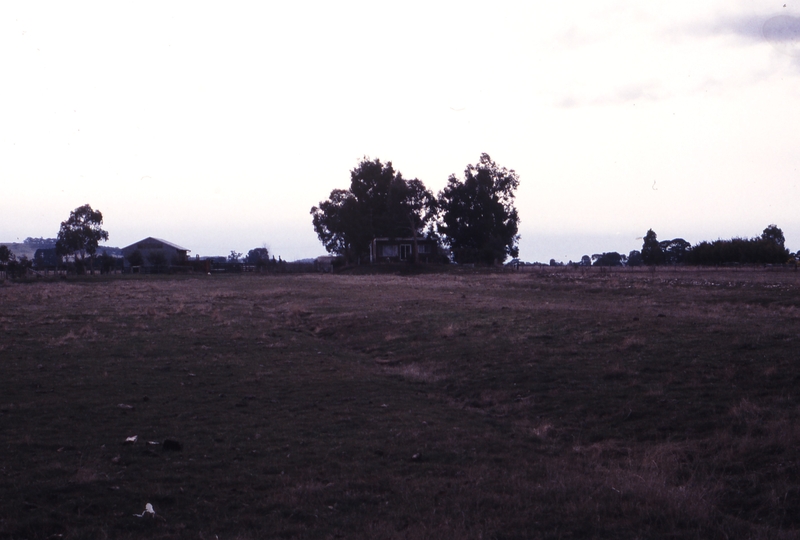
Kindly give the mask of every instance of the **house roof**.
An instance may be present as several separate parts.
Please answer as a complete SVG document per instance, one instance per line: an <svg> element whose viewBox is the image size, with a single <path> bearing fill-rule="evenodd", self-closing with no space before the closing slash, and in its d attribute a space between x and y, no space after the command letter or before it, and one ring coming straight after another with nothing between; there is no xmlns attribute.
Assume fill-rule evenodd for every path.
<svg viewBox="0 0 800 540"><path fill-rule="evenodd" d="M188 249L177 245L168 241L159 238L151 237L147 237L121 249L126 250L129 248L136 248L137 245L143 242L150 241L156 241L174 249L182 251L192 251Z"/></svg>

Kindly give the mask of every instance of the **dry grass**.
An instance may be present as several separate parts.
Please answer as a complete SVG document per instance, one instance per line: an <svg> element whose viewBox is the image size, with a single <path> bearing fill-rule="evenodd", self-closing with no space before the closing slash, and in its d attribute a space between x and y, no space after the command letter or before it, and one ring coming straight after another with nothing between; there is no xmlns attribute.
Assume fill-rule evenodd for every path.
<svg viewBox="0 0 800 540"><path fill-rule="evenodd" d="M0 538L578 538L795 538L800 532L800 404L796 391L800 368L795 359L800 330L800 289L794 272L718 270L606 271L541 268L517 273L458 272L420 276L364 275L141 277L0 285L0 397L0 494ZM147 442L169 438L181 441L182 451L165 451ZM135 518L148 501L155 507L158 519ZM136 444L123 444L130 435L140 436Z"/></svg>

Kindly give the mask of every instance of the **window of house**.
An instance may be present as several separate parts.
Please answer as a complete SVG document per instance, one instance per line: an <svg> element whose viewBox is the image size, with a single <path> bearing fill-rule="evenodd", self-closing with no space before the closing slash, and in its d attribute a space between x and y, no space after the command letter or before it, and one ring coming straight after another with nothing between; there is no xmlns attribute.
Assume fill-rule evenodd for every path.
<svg viewBox="0 0 800 540"><path fill-rule="evenodd" d="M398 245L383 245L381 249L381 257L398 257Z"/></svg>

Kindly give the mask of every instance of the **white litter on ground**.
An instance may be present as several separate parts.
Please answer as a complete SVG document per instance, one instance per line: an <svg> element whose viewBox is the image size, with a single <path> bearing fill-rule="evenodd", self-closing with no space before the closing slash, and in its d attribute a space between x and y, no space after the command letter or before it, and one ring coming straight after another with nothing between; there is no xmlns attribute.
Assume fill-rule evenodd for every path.
<svg viewBox="0 0 800 540"><path fill-rule="evenodd" d="M151 514L154 518L156 514L151 503L147 503L145 509L145 511L141 514L132 514L136 517L142 518L142 517L147 514Z"/></svg>

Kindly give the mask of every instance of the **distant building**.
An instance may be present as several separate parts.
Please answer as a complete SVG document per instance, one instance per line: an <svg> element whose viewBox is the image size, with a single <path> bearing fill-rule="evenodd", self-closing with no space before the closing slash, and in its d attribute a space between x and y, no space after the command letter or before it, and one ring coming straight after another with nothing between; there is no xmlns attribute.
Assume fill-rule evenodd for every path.
<svg viewBox="0 0 800 540"><path fill-rule="evenodd" d="M149 237L122 248L122 252L124 259L125 270L138 267L142 268L148 271L166 269L172 266L185 266L188 261L188 249L158 238ZM132 257L134 262L141 264L131 264ZM140 257L134 254L137 252L140 254Z"/></svg>
<svg viewBox="0 0 800 540"><path fill-rule="evenodd" d="M370 262L392 262L413 261L414 238L374 238L370 244ZM439 248L438 243L434 240L422 238L417 238L416 241L420 262L434 262L440 260Z"/></svg>
<svg viewBox="0 0 800 540"><path fill-rule="evenodd" d="M333 265L337 257L333 256L320 256L315 259L313 259L313 263L315 270L325 273L329 273L333 271Z"/></svg>

